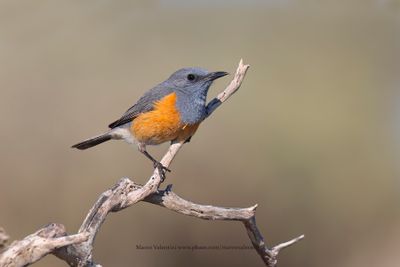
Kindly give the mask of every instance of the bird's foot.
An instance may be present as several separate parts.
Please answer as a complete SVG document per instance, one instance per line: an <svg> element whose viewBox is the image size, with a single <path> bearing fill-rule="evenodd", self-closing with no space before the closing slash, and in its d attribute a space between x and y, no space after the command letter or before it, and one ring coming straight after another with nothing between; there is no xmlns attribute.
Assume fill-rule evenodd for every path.
<svg viewBox="0 0 400 267"><path fill-rule="evenodd" d="M157 161L154 161L154 168L157 168L160 174L161 178L161 182L163 182L165 180L165 176L166 172L171 172L171 170L166 167L162 165L163 164Z"/></svg>

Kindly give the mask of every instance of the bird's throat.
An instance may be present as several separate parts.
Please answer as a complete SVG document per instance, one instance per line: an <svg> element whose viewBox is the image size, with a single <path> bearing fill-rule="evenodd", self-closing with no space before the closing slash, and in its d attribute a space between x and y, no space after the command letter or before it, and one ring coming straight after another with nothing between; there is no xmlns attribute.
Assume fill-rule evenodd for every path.
<svg viewBox="0 0 400 267"><path fill-rule="evenodd" d="M195 124L201 122L205 118L206 112L206 103L207 93L208 89L203 91L200 91L189 94L181 93L177 92L177 97L176 106L179 111L181 117L181 121L185 124L191 124L189 125Z"/></svg>

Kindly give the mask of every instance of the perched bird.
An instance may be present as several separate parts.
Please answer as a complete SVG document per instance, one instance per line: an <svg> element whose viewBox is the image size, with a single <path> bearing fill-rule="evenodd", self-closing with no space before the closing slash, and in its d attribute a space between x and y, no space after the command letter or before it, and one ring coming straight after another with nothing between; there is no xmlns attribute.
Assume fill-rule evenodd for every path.
<svg viewBox="0 0 400 267"><path fill-rule="evenodd" d="M83 141L71 147L83 150L95 146L109 140L123 140L131 144L137 144L138 150L153 162L154 167L159 169L162 174L169 170L147 152L146 145L157 145L169 141L189 141L192 136L196 131L199 125L205 118L207 113L206 106L206 99L208 91L213 81L228 74L227 72L209 72L203 68L184 68L177 71L171 75L168 79L149 90L130 108L120 118L109 125L110 130L102 134Z"/></svg>

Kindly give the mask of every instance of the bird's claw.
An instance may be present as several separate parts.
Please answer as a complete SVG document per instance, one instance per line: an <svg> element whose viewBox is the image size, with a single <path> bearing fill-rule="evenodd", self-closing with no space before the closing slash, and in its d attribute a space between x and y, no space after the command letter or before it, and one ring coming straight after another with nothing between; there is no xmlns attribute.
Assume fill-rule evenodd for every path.
<svg viewBox="0 0 400 267"><path fill-rule="evenodd" d="M171 170L166 167L162 165L163 164L157 161L155 161L154 164L154 168L157 168L161 176L161 181L162 179L161 183L162 182L165 180L165 176L166 172L171 172Z"/></svg>

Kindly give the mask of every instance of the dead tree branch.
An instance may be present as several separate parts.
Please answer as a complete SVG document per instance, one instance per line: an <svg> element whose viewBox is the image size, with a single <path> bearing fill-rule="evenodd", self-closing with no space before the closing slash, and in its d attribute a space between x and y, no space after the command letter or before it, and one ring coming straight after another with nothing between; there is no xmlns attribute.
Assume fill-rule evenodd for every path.
<svg viewBox="0 0 400 267"><path fill-rule="evenodd" d="M92 257L93 245L96 235L109 212L116 212L143 201L158 205L182 214L208 220L227 220L243 222L253 246L268 267L276 266L278 254L280 250L293 244L305 236L300 236L290 241L278 245L270 249L266 245L263 237L256 224L255 213L257 205L247 208L227 208L196 204L183 199L171 191L171 185L164 190L159 190L162 179L157 167L145 185L139 185L127 178L122 178L110 189L102 193L89 212L76 235L67 236L64 227L58 224L51 224L20 241L12 243L0 256L0 267L25 266L38 260L49 253L52 253L72 266L101 266L93 261ZM217 108L238 90L250 65L244 65L241 59L233 80L222 92L207 105L207 116L211 115ZM183 145L183 142L172 144L160 162L168 168L174 158Z"/></svg>
<svg viewBox="0 0 400 267"><path fill-rule="evenodd" d="M64 225L52 223L44 227L43 228L19 241L14 241L4 252L0 254L0 267L9 267L26 266L37 261L48 254L53 252L59 248L81 242L88 239L88 233L82 233L74 235L67 235Z"/></svg>
<svg viewBox="0 0 400 267"><path fill-rule="evenodd" d="M274 267L277 263L277 257L281 249L285 248L299 241L304 238L304 234L287 242L282 243L270 249L268 249L264 241L264 239L256 224L255 215L255 211L257 207L257 204L248 208L227 208L205 205L196 204L181 198L170 190L173 185L169 185L166 190L160 191L145 198L144 201L161 206L179 213L207 220L219 220L242 221L247 231L249 237L253 245L257 252L268 267Z"/></svg>

